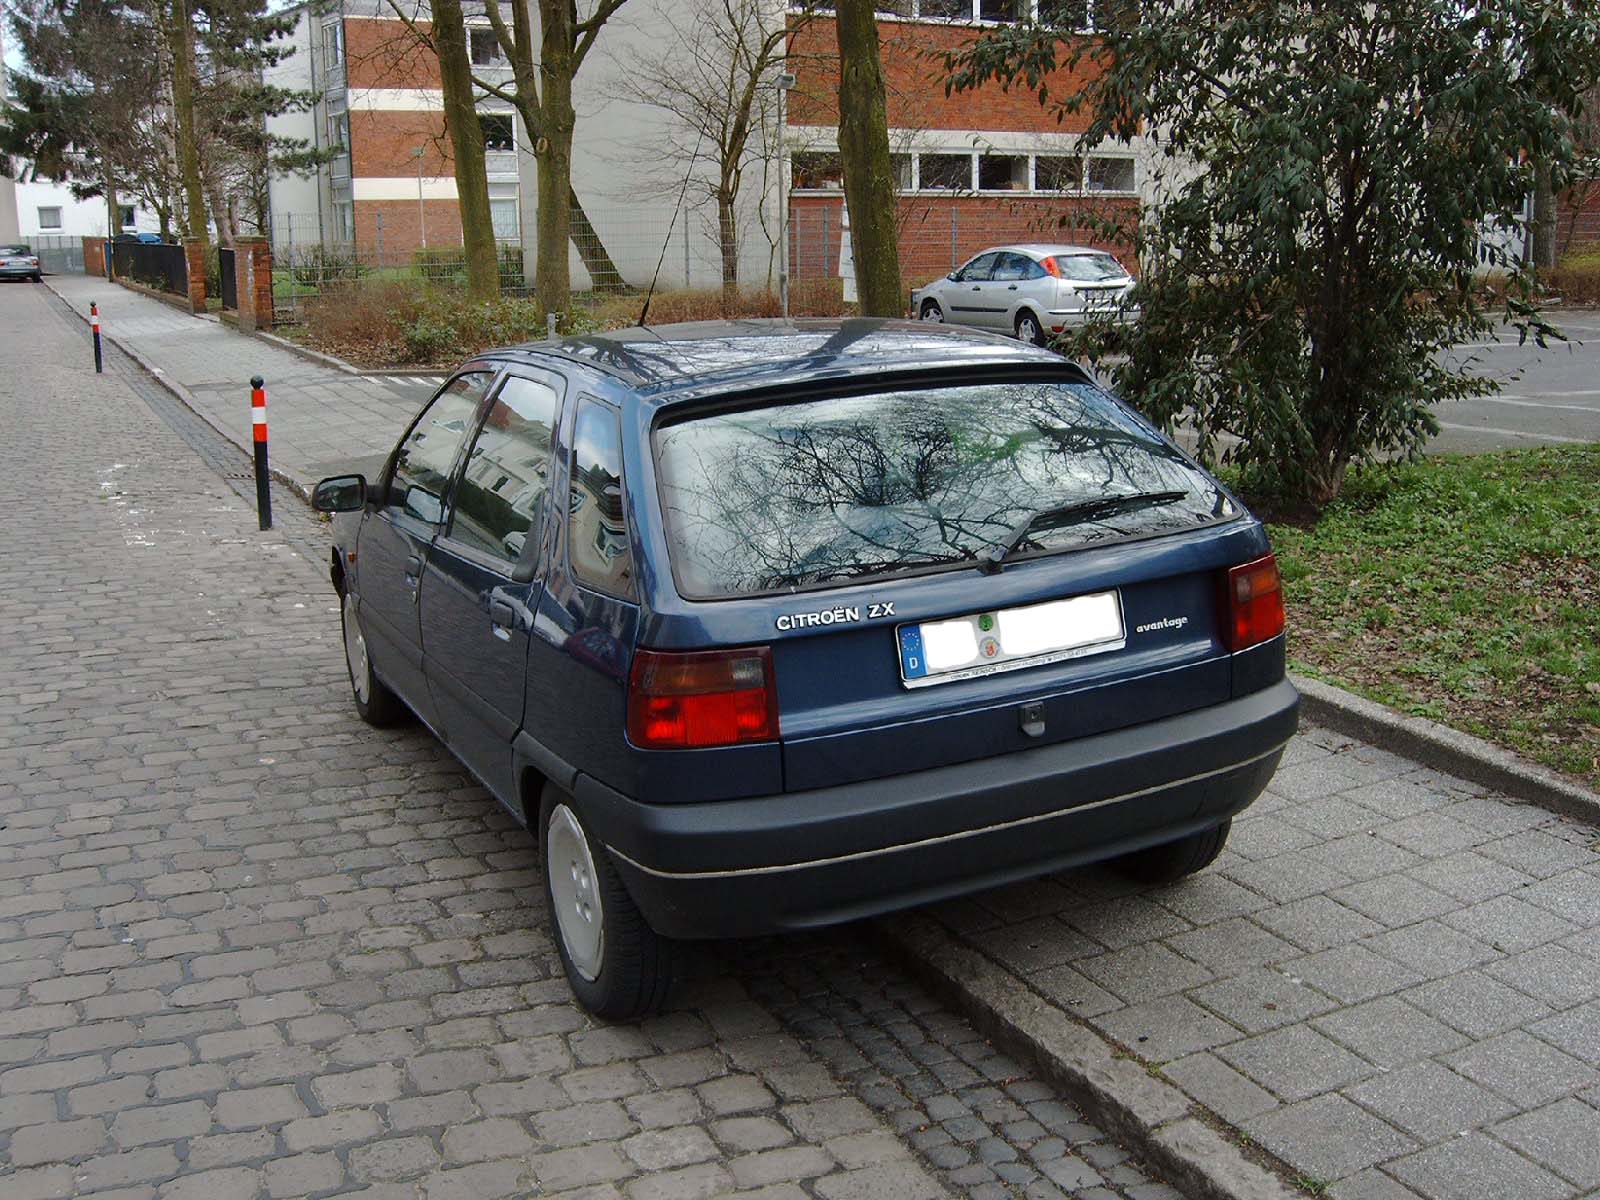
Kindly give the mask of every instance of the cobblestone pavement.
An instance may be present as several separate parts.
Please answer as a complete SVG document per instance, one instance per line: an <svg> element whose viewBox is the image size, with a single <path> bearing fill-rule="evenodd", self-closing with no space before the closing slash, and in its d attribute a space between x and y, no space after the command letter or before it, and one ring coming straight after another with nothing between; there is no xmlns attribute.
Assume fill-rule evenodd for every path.
<svg viewBox="0 0 1600 1200"><path fill-rule="evenodd" d="M891 969L853 931L697 949L668 1014L632 1027L595 1025L572 1004L547 930L529 838L419 727L380 732L358 723L346 702L334 604L317 555L293 548L318 531L301 516L262 536L245 501L142 402L118 369L94 376L83 331L42 289L17 289L0 313L0 345L26 348L35 369L0 380L0 544L9 584L0 595L0 1198L226 1200L355 1194L421 1200L560 1194L645 1200L733 1193L840 1200L968 1195L1172 1200L1177 1196L1035 1079Z"/></svg>
<svg viewBox="0 0 1600 1200"><path fill-rule="evenodd" d="M248 381L259 373L267 383L272 464L306 488L324 476L370 465L371 456L386 453L430 392L418 378L397 381L353 376L316 363L262 339L245 336L216 319L198 319L157 300L99 278L79 275L51 276L49 286L77 311L87 313L91 301L98 302L105 331L131 346L150 363L189 390L199 408L239 446L249 448L252 436Z"/></svg>
<svg viewBox="0 0 1600 1200"><path fill-rule="evenodd" d="M1103 871L1085 871L941 906L933 915L1030 985L1159 1069L1163 1076L1341 1200L1527 1200L1600 1193L1600 1051L1600 844L1589 826L1507 799L1325 731L1310 729L1294 741L1269 791L1237 822L1228 848L1211 871L1167 889L1139 891Z"/></svg>

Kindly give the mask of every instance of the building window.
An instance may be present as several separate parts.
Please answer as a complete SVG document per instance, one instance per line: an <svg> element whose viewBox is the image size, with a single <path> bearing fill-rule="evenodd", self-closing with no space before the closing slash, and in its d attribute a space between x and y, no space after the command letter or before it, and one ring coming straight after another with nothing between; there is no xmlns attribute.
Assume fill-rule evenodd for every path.
<svg viewBox="0 0 1600 1200"><path fill-rule="evenodd" d="M982 154L978 160L979 191L1008 191L1029 189L1027 155Z"/></svg>
<svg viewBox="0 0 1600 1200"><path fill-rule="evenodd" d="M913 184L913 160L912 155L904 153L890 153L890 165L894 189L900 192L911 191Z"/></svg>
<svg viewBox="0 0 1600 1200"><path fill-rule="evenodd" d="M479 112L480 125L485 139L485 149L489 152L510 152L515 150L513 116L508 113L483 113Z"/></svg>
<svg viewBox="0 0 1600 1200"><path fill-rule="evenodd" d="M972 188L972 156L968 154L919 154L918 159L918 189L925 191L966 191Z"/></svg>
<svg viewBox="0 0 1600 1200"><path fill-rule="evenodd" d="M1081 158L1075 156L1037 155L1035 161L1035 188L1040 191L1075 192L1081 190L1083 165Z"/></svg>
<svg viewBox="0 0 1600 1200"><path fill-rule="evenodd" d="M519 203L517 199L490 199L491 219L496 240L504 242L520 242L520 226Z"/></svg>
<svg viewBox="0 0 1600 1200"><path fill-rule="evenodd" d="M350 143L349 124L348 112L330 112L327 116L327 133L329 147L335 147L348 148Z"/></svg>
<svg viewBox="0 0 1600 1200"><path fill-rule="evenodd" d="M477 66L489 66L500 65L503 60L503 51L497 35L492 27L469 27L469 39L471 62Z"/></svg>
<svg viewBox="0 0 1600 1200"><path fill-rule="evenodd" d="M984 21L995 22L1014 22L1026 19L1032 7L1031 0L978 0L978 18Z"/></svg>
<svg viewBox="0 0 1600 1200"><path fill-rule="evenodd" d="M1086 190L1090 192L1106 192L1131 193L1135 191L1135 167L1133 159L1121 157L1091 157L1088 161L1086 176Z"/></svg>
<svg viewBox="0 0 1600 1200"><path fill-rule="evenodd" d="M37 208L38 218L38 223L41 230L58 229L62 228L62 208L58 206L41 206Z"/></svg>
<svg viewBox="0 0 1600 1200"><path fill-rule="evenodd" d="M1085 32L1105 31L1110 28L1119 10L1128 15L1137 14L1136 0L1038 0L1038 20L1043 25L1057 29Z"/></svg>
<svg viewBox="0 0 1600 1200"><path fill-rule="evenodd" d="M970 20L972 16L972 0L920 0L919 15L925 19L946 20Z"/></svg>
<svg viewBox="0 0 1600 1200"><path fill-rule="evenodd" d="M323 62L325 70L330 73L336 71L344 61L344 35L341 21L323 25Z"/></svg>
<svg viewBox="0 0 1600 1200"><path fill-rule="evenodd" d="M791 158L792 178L792 188L796 191L818 190L838 191L843 189L842 159L837 152L816 152L804 151L794 153Z"/></svg>
<svg viewBox="0 0 1600 1200"><path fill-rule="evenodd" d="M119 227L129 229L136 227L136 207L132 205L119 205Z"/></svg>

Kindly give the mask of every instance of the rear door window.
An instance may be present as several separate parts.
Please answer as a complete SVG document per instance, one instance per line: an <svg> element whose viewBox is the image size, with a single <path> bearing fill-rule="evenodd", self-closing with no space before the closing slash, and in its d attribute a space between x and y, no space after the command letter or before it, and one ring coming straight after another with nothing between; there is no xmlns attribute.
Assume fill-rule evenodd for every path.
<svg viewBox="0 0 1600 1200"><path fill-rule="evenodd" d="M681 594L706 599L828 586L897 574L969 566L981 552L1017 539L1021 525L1034 522L1017 544L1017 557L1191 529L1239 514L1214 481L1093 385L1064 382L1010 382L879 392L691 416L660 427L654 436L660 492L674 574Z"/></svg>
<svg viewBox="0 0 1600 1200"><path fill-rule="evenodd" d="M624 510L621 443L617 412L609 407L586 396L579 407L574 429L568 525L568 560L575 577L598 590L620 597L632 597L634 568Z"/></svg>
<svg viewBox="0 0 1600 1200"><path fill-rule="evenodd" d="M547 494L553 432L559 407L558 393L546 383L511 374L497 393L471 450L453 498L449 537L485 554L514 564L522 555L528 537L538 537L535 521Z"/></svg>

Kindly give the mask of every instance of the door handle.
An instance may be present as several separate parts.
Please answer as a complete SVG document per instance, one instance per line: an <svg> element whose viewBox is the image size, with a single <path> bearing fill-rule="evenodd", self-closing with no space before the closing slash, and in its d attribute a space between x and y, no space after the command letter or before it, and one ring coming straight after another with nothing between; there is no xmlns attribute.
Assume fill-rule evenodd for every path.
<svg viewBox="0 0 1600 1200"><path fill-rule="evenodd" d="M420 573L423 565L423 561L421 557L417 555L410 555L405 562L405 574L409 577L414 577Z"/></svg>
<svg viewBox="0 0 1600 1200"><path fill-rule="evenodd" d="M510 603L502 599L494 598L489 601L488 610L492 625L498 629L510 630L515 622L514 609Z"/></svg>
<svg viewBox="0 0 1600 1200"><path fill-rule="evenodd" d="M1008 286L1008 290L1013 291L1018 290L1018 284L1012 284Z"/></svg>
<svg viewBox="0 0 1600 1200"><path fill-rule="evenodd" d="M973 285L971 290L976 291L981 291L981 285Z"/></svg>

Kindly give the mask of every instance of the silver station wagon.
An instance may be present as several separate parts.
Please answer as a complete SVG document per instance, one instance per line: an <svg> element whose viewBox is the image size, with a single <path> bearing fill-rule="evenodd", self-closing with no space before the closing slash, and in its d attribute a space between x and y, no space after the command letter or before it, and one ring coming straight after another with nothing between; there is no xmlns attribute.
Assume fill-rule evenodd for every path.
<svg viewBox="0 0 1600 1200"><path fill-rule="evenodd" d="M1013 334L1022 341L1037 345L1099 311L1117 311L1135 282L1115 257L1105 251L1079 245L1032 243L997 247L982 252L945 277L912 292L912 312L923 321L951 323Z"/></svg>

